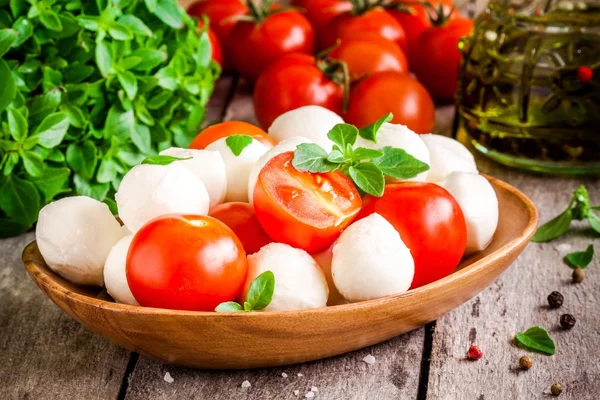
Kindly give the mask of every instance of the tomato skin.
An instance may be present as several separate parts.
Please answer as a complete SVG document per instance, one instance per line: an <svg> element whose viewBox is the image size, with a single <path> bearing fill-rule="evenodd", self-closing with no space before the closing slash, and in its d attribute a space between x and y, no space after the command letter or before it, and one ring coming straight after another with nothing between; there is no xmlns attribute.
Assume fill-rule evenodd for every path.
<svg viewBox="0 0 600 400"><path fill-rule="evenodd" d="M209 126L198 134L189 145L189 149L204 149L210 144L219 139L235 135L249 135L269 148L273 147L277 143L266 132L254 125L241 121L228 121Z"/></svg>
<svg viewBox="0 0 600 400"><path fill-rule="evenodd" d="M338 15L331 20L323 34L322 40L325 47L331 46L335 44L337 39L341 39L353 37L377 37L395 42L400 47L402 51L406 53L407 49L406 33L400 24L386 11L380 8L374 8L360 15L354 15L351 11Z"/></svg>
<svg viewBox="0 0 600 400"><path fill-rule="evenodd" d="M464 18L456 18L439 27L431 27L420 35L417 41L418 50L413 59L413 70L418 78L428 90L435 100L453 100L457 89L459 69L462 56L458 48L458 43L461 38L468 35L472 30L474 21ZM432 69L432 65L437 66Z"/></svg>
<svg viewBox="0 0 600 400"><path fill-rule="evenodd" d="M328 248L340 235L342 230L349 225L360 210L361 198L351 180L339 171L319 174L299 171L292 166L293 152L285 152L271 159L260 172L255 189L253 198L256 215L265 232L275 241L287 244L314 253Z"/></svg>
<svg viewBox="0 0 600 400"><path fill-rule="evenodd" d="M396 44L387 40L375 37L365 38L355 37L341 40L339 46L329 53L330 57L346 62L352 78L356 79L373 74L377 72L387 71L408 72L408 63L404 54Z"/></svg>
<svg viewBox="0 0 600 400"><path fill-rule="evenodd" d="M390 112L394 113L392 123L405 125L417 133L428 133L432 131L435 120L435 106L428 92L418 81L407 74L389 71L374 74L352 86L348 111L343 119L347 122L363 128Z"/></svg>
<svg viewBox="0 0 600 400"><path fill-rule="evenodd" d="M208 215L219 220L229 227L237 236L243 245L246 254L253 254L259 251L261 247L272 242L260 225L253 208L249 203L237 202L219 204L210 210Z"/></svg>
<svg viewBox="0 0 600 400"><path fill-rule="evenodd" d="M407 246L410 250L415 262L415 273L411 288L416 288L440 279L450 274L458 265L466 248L467 232L465 217L458 203L446 190L439 186L431 183L417 182L402 182L402 183L386 185L384 194L380 199L366 194L363 200L363 207L356 220L377 212L394 226Z"/></svg>
<svg viewBox="0 0 600 400"><path fill-rule="evenodd" d="M294 0L290 2L292 6L305 10L305 15L314 27L318 42L324 33L328 23L336 16L352 10L352 5L349 1L337 0Z"/></svg>
<svg viewBox="0 0 600 400"><path fill-rule="evenodd" d="M309 22L302 14L297 11L288 10L279 12L268 16L258 24L250 21L239 21L234 27L227 42L229 48L227 53L234 69L243 77L254 83L263 70L286 54L296 53L311 54L315 51L315 37L314 30Z"/></svg>
<svg viewBox="0 0 600 400"><path fill-rule="evenodd" d="M342 114L344 93L343 87L330 80L316 65L314 57L301 54L293 54L285 57L273 64L264 71L256 82L253 97L253 101L257 119L261 126L268 128L277 117L285 112L307 105L318 105L326 108L340 115Z"/></svg>
<svg viewBox="0 0 600 400"><path fill-rule="evenodd" d="M226 225L211 217L206 216L173 214L157 218L144 225L135 235L127 255L126 270L127 281L135 298L142 306L180 310L201 311L213 311L220 303L234 300L238 295L244 283L247 272L247 260L242 244L232 231Z"/></svg>
<svg viewBox="0 0 600 400"><path fill-rule="evenodd" d="M189 15L198 17L200 21L204 14L209 18L210 23L210 27L215 33L222 43L225 41L236 22L232 17L244 15L248 14L248 9L241 0L200 0L189 7L187 11ZM223 21L227 19L229 21Z"/></svg>

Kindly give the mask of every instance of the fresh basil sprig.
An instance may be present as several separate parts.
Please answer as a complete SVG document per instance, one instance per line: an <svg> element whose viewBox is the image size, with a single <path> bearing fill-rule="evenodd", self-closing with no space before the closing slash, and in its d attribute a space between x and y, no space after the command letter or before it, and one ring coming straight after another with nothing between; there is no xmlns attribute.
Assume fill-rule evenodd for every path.
<svg viewBox="0 0 600 400"><path fill-rule="evenodd" d="M385 184L385 176L401 179L408 179L428 170L429 166L401 149L387 146L377 150L361 147L354 147L359 135L365 139L376 143L376 134L382 124L392 119L391 112L374 123L360 130L349 124L338 124L331 129L327 136L334 144L330 153L328 153L318 145L305 143L298 145L294 153L292 164L298 170L316 173L323 173L338 170L350 177L360 191L379 197L383 195Z"/></svg>
<svg viewBox="0 0 600 400"><path fill-rule="evenodd" d="M236 302L224 302L215 308L215 312L251 312L261 310L267 307L270 303L272 299L275 287L275 279L274 274L270 271L265 271L256 277L252 282L250 286L243 306Z"/></svg>
<svg viewBox="0 0 600 400"><path fill-rule="evenodd" d="M248 135L234 135L227 137L225 141L227 145L232 152L236 157L240 155L246 147L252 143L253 141L252 137Z"/></svg>
<svg viewBox="0 0 600 400"><path fill-rule="evenodd" d="M590 201L588 192L584 185L581 185L574 193L566 210L554 218L539 227L532 239L533 242L546 242L559 237L567 232L572 221L575 220L587 220L593 230L600 234L600 218L595 212L595 210L600 210L600 206L590 207Z"/></svg>
<svg viewBox="0 0 600 400"><path fill-rule="evenodd" d="M574 268L585 268L592 262L594 255L594 247L591 243L584 251L577 251L566 255L564 259L566 263L570 266Z"/></svg>
<svg viewBox="0 0 600 400"><path fill-rule="evenodd" d="M523 347L531 350L549 355L553 355L555 352L555 344L546 331L542 328L537 326L530 328L523 333L520 332L516 334L515 341Z"/></svg>

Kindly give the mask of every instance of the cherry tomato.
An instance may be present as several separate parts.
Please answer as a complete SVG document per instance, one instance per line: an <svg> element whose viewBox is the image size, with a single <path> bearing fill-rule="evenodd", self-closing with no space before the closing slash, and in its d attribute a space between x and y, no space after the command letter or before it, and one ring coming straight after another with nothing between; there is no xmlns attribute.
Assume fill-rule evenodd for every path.
<svg viewBox="0 0 600 400"><path fill-rule="evenodd" d="M135 235L127 255L126 270L127 281L134 297L142 306L180 310L203 311L213 311L220 303L234 300L238 295L244 283L247 271L247 260L242 244L234 233L222 222L207 216L171 214L157 218L144 225Z"/></svg>
<svg viewBox="0 0 600 400"><path fill-rule="evenodd" d="M315 49L315 34L310 22L298 11L289 10L287 11L279 11L268 16L260 22L242 21L238 22L232 30L227 43L229 47L228 55L235 70L243 77L253 82L257 79L262 71L271 64L287 54L296 53L312 54Z"/></svg>
<svg viewBox="0 0 600 400"><path fill-rule="evenodd" d="M201 0L191 5L188 11L189 15L197 17L201 20L201 16L205 15L209 18L210 26L214 31L222 44L225 41L234 25L236 24L235 17L247 14L248 10L242 0Z"/></svg>
<svg viewBox="0 0 600 400"><path fill-rule="evenodd" d="M350 179L339 171L324 173L311 173L297 170L292 166L293 152L285 152L271 159L260 172L253 198L256 215L262 227L274 241L285 243L312 253L326 249L335 241L345 227L349 225L360 210L361 204L360 196Z"/></svg>
<svg viewBox="0 0 600 400"><path fill-rule="evenodd" d="M210 144L219 139L235 135L249 135L269 148L273 147L276 143L275 140L268 136L268 134L261 129L251 124L241 121L226 121L208 127L202 131L194 138L189 147L192 149L204 149Z"/></svg>
<svg viewBox="0 0 600 400"><path fill-rule="evenodd" d="M363 207L357 219L363 218L373 213L378 213L390 223L398 232L402 240L410 250L415 262L415 273L411 288L416 288L440 279L451 273L458 265L466 248L467 230L465 218L459 205L449 192L437 185L431 183L415 182L402 182L402 183L386 185L384 195L379 198L367 194L364 198Z"/></svg>
<svg viewBox="0 0 600 400"><path fill-rule="evenodd" d="M328 24L322 38L325 48L335 44L337 39L342 39L352 37L377 37L395 42L406 54L407 47L406 35L401 25L388 12L381 8L374 8L362 14L356 15L351 11L346 12L335 17Z"/></svg>
<svg viewBox="0 0 600 400"><path fill-rule="evenodd" d="M322 37L329 21L338 15L352 10L352 5L350 1L336 0L295 0L291 2L292 6L305 10L305 15L315 29L317 41Z"/></svg>
<svg viewBox="0 0 600 400"><path fill-rule="evenodd" d="M408 72L408 64L405 56L398 46L394 43L390 41L376 37L366 38L356 38L341 39L339 46L329 53L329 56L347 63L352 78L357 79L377 72L386 71Z"/></svg>
<svg viewBox="0 0 600 400"><path fill-rule="evenodd" d="M361 128L374 122L383 115L392 112L394 116L391 123L404 124L417 133L428 133L432 131L435 119L435 106L427 90L415 79L406 74L393 71L387 71L374 74L356 84L351 90L349 108L344 120Z"/></svg>
<svg viewBox="0 0 600 400"><path fill-rule="evenodd" d="M307 105L318 105L324 107L341 115L342 111L344 92L343 86L337 83L323 71L322 67L317 63L314 57L306 55L296 54L284 57L266 69L256 82L253 99L257 119L261 126L268 128L277 117L285 112Z"/></svg>
<svg viewBox="0 0 600 400"><path fill-rule="evenodd" d="M209 216L217 219L229 227L239 238L247 254L253 254L259 251L261 247L272 242L272 241L266 234L260 225L256 217L253 206L248 203L238 202L231 202L218 205L209 211Z"/></svg>
<svg viewBox="0 0 600 400"><path fill-rule="evenodd" d="M457 89L459 69L462 55L458 48L458 43L461 38L468 35L472 30L474 21L464 18L456 18L439 27L431 27L420 35L417 41L419 51L415 53L413 60L413 70L420 81L427 89L433 98L437 100L453 100ZM432 65L437 66L432 69Z"/></svg>
<svg viewBox="0 0 600 400"><path fill-rule="evenodd" d="M416 42L419 35L432 26L430 18L425 6L418 4L412 0L396 0L398 4L406 3L411 12L409 13L391 9L387 10L402 26L406 34L407 39L408 51L407 55L412 64L414 53L420 49L416 46ZM430 3L436 10L442 5L444 15L449 16L449 18L453 18L459 15L457 10L453 11L454 4L452 0L431 0Z"/></svg>

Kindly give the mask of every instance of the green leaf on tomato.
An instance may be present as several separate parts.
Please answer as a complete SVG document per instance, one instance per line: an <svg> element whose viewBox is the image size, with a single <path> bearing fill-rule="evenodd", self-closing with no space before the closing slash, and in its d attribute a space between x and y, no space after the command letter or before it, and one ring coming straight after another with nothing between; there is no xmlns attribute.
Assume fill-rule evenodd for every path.
<svg viewBox="0 0 600 400"><path fill-rule="evenodd" d="M384 174L378 166L371 162L367 162L365 163L361 163L355 166L349 167L349 174L356 186L366 193L379 197L383 196L385 184Z"/></svg>
<svg viewBox="0 0 600 400"><path fill-rule="evenodd" d="M250 145L253 141L252 137L248 135L233 135L226 138L226 143L232 152L236 157L240 155L246 147Z"/></svg>
<svg viewBox="0 0 600 400"><path fill-rule="evenodd" d="M333 142L338 145L340 149L344 149L345 153L344 155L348 156L347 152L348 146L353 146L357 139L359 131L354 125L348 124L337 124L328 132L327 137Z"/></svg>
<svg viewBox="0 0 600 400"><path fill-rule="evenodd" d="M382 117L372 124L364 127L360 129L358 133L363 139L371 141L377 143L376 139L376 135L378 131L383 124L388 122L393 119L393 113L389 113Z"/></svg>
<svg viewBox="0 0 600 400"><path fill-rule="evenodd" d="M270 271L265 271L256 277L252 282L249 288L244 305L244 311L255 311L263 309L269 305L272 299L275 287L275 279L274 274Z"/></svg>
<svg viewBox="0 0 600 400"><path fill-rule="evenodd" d="M338 167L337 163L328 160L328 154L321 147L316 144L310 143L305 143L298 145L294 153L294 157L291 164L298 170L318 173L322 173L334 171Z"/></svg>

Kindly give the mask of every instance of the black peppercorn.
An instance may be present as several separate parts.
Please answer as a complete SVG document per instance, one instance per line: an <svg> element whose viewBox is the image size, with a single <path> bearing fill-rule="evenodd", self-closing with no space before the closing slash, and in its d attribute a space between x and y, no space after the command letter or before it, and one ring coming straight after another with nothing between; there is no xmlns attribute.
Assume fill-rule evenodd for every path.
<svg viewBox="0 0 600 400"><path fill-rule="evenodd" d="M572 275L572 279L574 283L581 283L585 278L585 272L583 269L579 268L575 268L573 271Z"/></svg>
<svg viewBox="0 0 600 400"><path fill-rule="evenodd" d="M563 314L560 318L560 324L563 329L572 329L576 322L576 319L570 314Z"/></svg>
<svg viewBox="0 0 600 400"><path fill-rule="evenodd" d="M562 392L563 390L561 385L557 383L556 383L551 386L551 391L552 395L557 396L559 396Z"/></svg>
<svg viewBox="0 0 600 400"><path fill-rule="evenodd" d="M553 291L548 297L548 303L550 307L555 309L561 307L563 304L564 299L563 295L559 292L557 291Z"/></svg>

